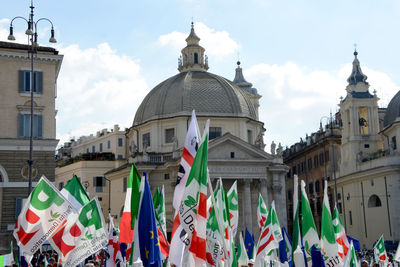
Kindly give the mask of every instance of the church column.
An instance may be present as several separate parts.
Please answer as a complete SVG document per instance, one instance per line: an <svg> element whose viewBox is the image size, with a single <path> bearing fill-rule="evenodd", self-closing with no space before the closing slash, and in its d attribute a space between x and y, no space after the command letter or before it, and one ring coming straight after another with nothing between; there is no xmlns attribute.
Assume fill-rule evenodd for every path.
<svg viewBox="0 0 400 267"><path fill-rule="evenodd" d="M283 165L278 165L280 166L274 166L269 169L272 173L272 184L273 198L275 202L275 205L278 217L281 227L287 227L287 212L286 201L285 180L285 176L288 171L288 167L287 167Z"/></svg>
<svg viewBox="0 0 400 267"><path fill-rule="evenodd" d="M252 224L252 218L251 191L251 185L252 179L245 179L244 182L244 195L245 219L245 227L247 227L251 233L253 233Z"/></svg>
<svg viewBox="0 0 400 267"><path fill-rule="evenodd" d="M260 178L261 192L261 194L263 198L266 203L266 206L269 207L270 201L268 197L269 197L268 194L268 184L266 176L265 178Z"/></svg>

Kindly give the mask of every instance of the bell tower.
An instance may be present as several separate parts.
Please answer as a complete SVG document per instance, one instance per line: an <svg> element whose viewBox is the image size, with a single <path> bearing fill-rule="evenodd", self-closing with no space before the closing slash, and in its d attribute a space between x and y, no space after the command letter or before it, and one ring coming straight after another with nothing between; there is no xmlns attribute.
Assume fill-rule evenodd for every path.
<svg viewBox="0 0 400 267"><path fill-rule="evenodd" d="M192 21L191 26L191 30L189 36L186 38L187 46L181 50L181 55L178 61L178 70L181 72L192 71L190 70L197 71L207 71L209 67L208 66L208 59L205 53L205 49L199 45L200 38L196 34L194 30L194 25Z"/></svg>
<svg viewBox="0 0 400 267"><path fill-rule="evenodd" d="M359 164L369 159L373 153L382 148L382 143L378 134L379 130L378 108L378 98L375 90L373 96L369 91L369 84L367 81L367 76L362 72L358 58L358 52L354 51L354 56L352 72L350 76L347 80L348 84L346 88L347 96L339 103L341 118L343 123L341 144L341 173L343 175L357 171Z"/></svg>

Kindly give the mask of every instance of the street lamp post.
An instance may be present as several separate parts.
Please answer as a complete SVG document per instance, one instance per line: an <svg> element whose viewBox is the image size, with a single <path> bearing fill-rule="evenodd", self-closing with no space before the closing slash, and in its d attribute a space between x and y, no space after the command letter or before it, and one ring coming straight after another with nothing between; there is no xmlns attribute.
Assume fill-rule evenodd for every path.
<svg viewBox="0 0 400 267"><path fill-rule="evenodd" d="M337 189L336 170L335 156L334 147L334 140L333 125L333 121L332 112L330 112L330 116L329 117L325 116L321 117L320 122L320 128L321 132L323 131L322 122L323 119L327 119L328 124L329 123L331 142L331 144L330 144L332 152L332 161L331 159L333 170L334 179L335 195L335 203L337 207L338 196L337 193Z"/></svg>
<svg viewBox="0 0 400 267"><path fill-rule="evenodd" d="M14 20L18 19L22 19L26 21L28 25L28 29L24 33L29 36L28 43L28 54L31 60L30 83L30 122L29 145L29 149L28 172L28 177L29 181L28 188L28 195L32 192L32 180L33 158L33 133L34 101L34 81L35 83L34 74L34 56L37 52L38 43L37 42L37 38L38 34L37 27L38 22L43 20L48 21L51 25L51 36L48 42L56 43L56 40L54 36L54 30L53 23L49 19L45 18L41 18L34 22L34 11L33 0L31 0L30 10L29 18L27 19L21 16L14 17L11 21L10 25L10 29L9 33L8 40L12 41L16 40L13 34L13 24Z"/></svg>

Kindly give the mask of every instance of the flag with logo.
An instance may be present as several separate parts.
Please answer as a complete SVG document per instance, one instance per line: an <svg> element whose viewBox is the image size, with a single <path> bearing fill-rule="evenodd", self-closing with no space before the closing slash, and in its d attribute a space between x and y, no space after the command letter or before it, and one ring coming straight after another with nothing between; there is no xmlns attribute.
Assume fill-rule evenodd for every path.
<svg viewBox="0 0 400 267"><path fill-rule="evenodd" d="M243 266L243 265L247 266L249 258L248 257L247 252L246 254L246 249L243 238L241 232L239 235L239 243L237 251L238 266Z"/></svg>
<svg viewBox="0 0 400 267"><path fill-rule="evenodd" d="M166 223L165 202L164 186L163 184L160 191L159 188L157 188L153 198L153 204L155 212L156 219L159 237L161 253L162 253L162 258L165 259L168 257L169 250L169 246L166 239Z"/></svg>
<svg viewBox="0 0 400 267"><path fill-rule="evenodd" d="M182 226L188 235L187 239L189 250L193 255L196 267L204 264L206 260L206 234L207 212L207 174L208 152L208 127L206 127L206 132L205 137L198 150L191 169L189 175L179 211L179 218Z"/></svg>
<svg viewBox="0 0 400 267"><path fill-rule="evenodd" d="M237 181L235 181L228 192L227 195L229 210L229 215L231 227L232 239L235 239L237 231L239 219L238 202Z"/></svg>
<svg viewBox="0 0 400 267"><path fill-rule="evenodd" d="M273 218L274 216L273 208L274 210L274 201L271 204L270 212L268 212L268 216L263 229L260 235L257 245L257 249L255 261L255 266L262 266L270 261L269 255L271 251L279 248L279 244L276 238L275 239L276 223ZM276 233L278 236L280 232L280 227L278 225L279 229L279 233Z"/></svg>
<svg viewBox="0 0 400 267"><path fill-rule="evenodd" d="M287 229L283 227L281 230L283 238L284 239L279 242L279 257L281 262L283 263L288 262L289 266L291 266L292 246L291 241L286 230Z"/></svg>
<svg viewBox="0 0 400 267"><path fill-rule="evenodd" d="M140 183L141 177L134 163L132 164L128 180L126 193L124 207L122 216L120 222L120 226L119 243L132 243L133 234L134 222L138 215L140 197L139 190Z"/></svg>
<svg viewBox="0 0 400 267"><path fill-rule="evenodd" d="M329 202L328 193L328 185L325 179L324 189L324 193L322 213L321 226L321 248L325 258L326 258L325 262L329 262L332 258L335 262L339 259L338 250L338 245L336 241L334 228L333 226L332 219Z"/></svg>
<svg viewBox="0 0 400 267"><path fill-rule="evenodd" d="M84 205L90 201L89 197L80 182L79 178L75 175L73 177L61 191L61 193L77 210L81 209Z"/></svg>
<svg viewBox="0 0 400 267"><path fill-rule="evenodd" d="M314 220L310 205L305 188L305 183L302 179L301 184L301 188L302 198L301 196L302 204L302 236L305 249L306 253L308 266L312 266L311 251L312 247L320 248L320 242Z"/></svg>
<svg viewBox="0 0 400 267"><path fill-rule="evenodd" d="M383 234L375 245L374 248L374 256L376 261L379 262L384 262L385 266L387 265L388 259L384 243L384 241Z"/></svg>
<svg viewBox="0 0 400 267"><path fill-rule="evenodd" d="M246 251L249 259L253 259L253 252L255 244L254 238L253 237L247 228L246 227L245 236L245 241L244 239Z"/></svg>
<svg viewBox="0 0 400 267"><path fill-rule="evenodd" d="M307 264L304 253L302 249L301 235L300 231L299 216L300 209L298 199L298 176L294 175L293 201L293 231L292 238L293 236L292 251L292 263L293 263L295 267L305 267Z"/></svg>
<svg viewBox="0 0 400 267"><path fill-rule="evenodd" d="M51 245L58 253L65 266L76 266L86 259L90 255L95 254L103 248L107 246L108 240L108 236L102 211L97 199L98 198L94 198L80 209L79 213L75 213L70 215L67 222L61 226L59 231L49 240Z"/></svg>
<svg viewBox="0 0 400 267"><path fill-rule="evenodd" d="M184 241L187 235L185 230L182 227L179 218L178 212L185 189L186 183L195 157L199 146L201 141L200 133L196 117L195 112L193 109L191 120L186 137L182 154L180 166L178 172L177 182L175 187L173 201L173 206L175 210L175 214L173 223L171 241L169 254L169 258L170 262L174 264L178 267L182 267L182 262L183 254L185 247Z"/></svg>
<svg viewBox="0 0 400 267"><path fill-rule="evenodd" d="M112 216L109 213L109 237L108 244L107 248L109 256L107 259L106 264L107 267L115 267L117 262L123 263L123 259L119 243L118 242L118 235L119 237L118 229L116 229L114 225Z"/></svg>
<svg viewBox="0 0 400 267"><path fill-rule="evenodd" d="M349 252L347 256L346 257L345 261L344 266L355 267L360 267L360 264L356 255L355 251L352 240L350 243L349 250Z"/></svg>
<svg viewBox="0 0 400 267"><path fill-rule="evenodd" d="M57 190L57 188L43 176L42 176L35 188L34 188L19 215L16 222L14 232L14 236L17 241L17 245L25 252L32 255L42 246L44 242L54 235L59 226L65 223L68 215L76 211L72 204Z"/></svg>
<svg viewBox="0 0 400 267"><path fill-rule="evenodd" d="M398 261L396 262L400 262L400 245L398 245L395 255L393 258L393 260Z"/></svg>
<svg viewBox="0 0 400 267"><path fill-rule="evenodd" d="M9 253L4 255L0 255L0 267L7 266L11 266L15 263L14 262L13 250L12 241L10 245Z"/></svg>
<svg viewBox="0 0 400 267"><path fill-rule="evenodd" d="M153 204L151 193L147 178L145 176L145 182L143 194L138 221L138 232L140 252L140 256L144 267L155 266L162 266L161 252L156 219Z"/></svg>
<svg viewBox="0 0 400 267"><path fill-rule="evenodd" d="M338 245L338 253L339 257L343 260L347 255L349 248L349 244L345 230L340 216L337 208L335 204L333 215L333 223L335 234L336 241Z"/></svg>
<svg viewBox="0 0 400 267"><path fill-rule="evenodd" d="M215 207L215 201L212 194L207 200L207 207L209 211L208 215L207 224L207 228L206 232L207 234L207 247L206 251L207 265L210 266L218 266L224 258L224 240L222 234L221 235L222 228L220 228L216 214Z"/></svg>
<svg viewBox="0 0 400 267"><path fill-rule="evenodd" d="M265 202L260 193L259 196L257 211L257 220L260 231L261 232L264 227L268 214L268 210L266 206Z"/></svg>

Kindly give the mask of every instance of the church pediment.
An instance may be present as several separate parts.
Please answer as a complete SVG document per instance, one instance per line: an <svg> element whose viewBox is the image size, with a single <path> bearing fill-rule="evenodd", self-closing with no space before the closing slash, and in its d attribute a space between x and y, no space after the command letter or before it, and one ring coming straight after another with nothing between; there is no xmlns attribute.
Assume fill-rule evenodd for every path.
<svg viewBox="0 0 400 267"><path fill-rule="evenodd" d="M232 161L236 160L240 161L241 160L252 161L250 160L259 161L274 161L275 157L256 147L252 145L229 133L227 133L222 136L214 139L210 141L208 155L209 161L217 160L228 160Z"/></svg>

